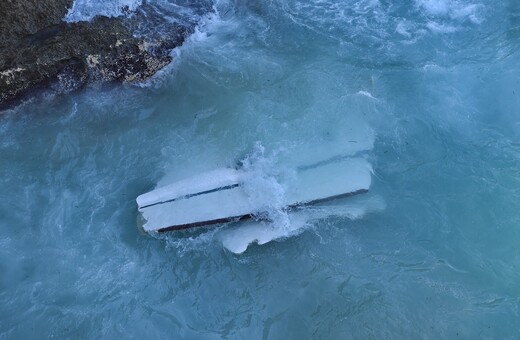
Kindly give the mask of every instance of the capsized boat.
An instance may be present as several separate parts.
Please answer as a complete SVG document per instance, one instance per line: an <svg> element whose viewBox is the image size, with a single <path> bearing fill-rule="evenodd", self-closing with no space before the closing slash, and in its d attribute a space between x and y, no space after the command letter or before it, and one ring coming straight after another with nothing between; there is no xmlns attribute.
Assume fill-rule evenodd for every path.
<svg viewBox="0 0 520 340"><path fill-rule="evenodd" d="M221 168L176 182L141 195L136 199L142 222L141 228L147 233L162 232L217 224L267 216L266 211L269 205L264 201L257 198L249 185L254 175L244 169ZM284 194L278 198L278 206L287 211L303 208L308 205L367 192L370 188L372 170L370 165L363 157L336 158L308 165L295 167L290 178L276 178Z"/></svg>

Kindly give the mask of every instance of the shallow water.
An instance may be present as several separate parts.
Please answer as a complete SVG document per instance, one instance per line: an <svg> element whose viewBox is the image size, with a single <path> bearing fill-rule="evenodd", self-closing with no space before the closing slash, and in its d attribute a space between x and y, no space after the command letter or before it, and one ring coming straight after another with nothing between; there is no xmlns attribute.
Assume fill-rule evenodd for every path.
<svg viewBox="0 0 520 340"><path fill-rule="evenodd" d="M520 338L520 99L520 2L421 0L393 3L386 1L286 1L216 1L213 12L201 17L198 31L174 55L174 62L147 84L114 88L92 87L74 95L34 102L0 117L0 338L76 337L229 338L507 338ZM329 140L352 140L367 144L363 153L374 169L370 193L307 211L313 218L294 216L287 225L268 225L280 239L261 245L253 244L240 256L225 248L232 239L248 237L249 225L233 225L168 234L158 239L142 235L136 227L136 196L157 186L217 167L230 166L254 153L257 144L266 149L260 158L269 171L277 170L273 158ZM102 10L96 1L77 2L91 15ZM165 14L185 3L153 2Z"/></svg>

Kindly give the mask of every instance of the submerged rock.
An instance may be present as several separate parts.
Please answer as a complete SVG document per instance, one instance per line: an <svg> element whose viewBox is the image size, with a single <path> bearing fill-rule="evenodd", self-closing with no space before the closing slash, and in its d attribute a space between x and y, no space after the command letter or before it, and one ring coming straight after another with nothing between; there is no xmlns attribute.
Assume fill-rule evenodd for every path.
<svg viewBox="0 0 520 340"><path fill-rule="evenodd" d="M151 37L135 37L132 28L143 24L137 21L146 19L146 15L139 15L115 18L97 17L88 22L66 23L61 21L72 4L72 0L3 0L0 4L0 68L0 110L16 103L40 90L56 93L68 92L79 88L90 82L137 82L146 80L171 61L169 51L183 42L185 36L192 28L176 24L170 24L158 34Z"/></svg>

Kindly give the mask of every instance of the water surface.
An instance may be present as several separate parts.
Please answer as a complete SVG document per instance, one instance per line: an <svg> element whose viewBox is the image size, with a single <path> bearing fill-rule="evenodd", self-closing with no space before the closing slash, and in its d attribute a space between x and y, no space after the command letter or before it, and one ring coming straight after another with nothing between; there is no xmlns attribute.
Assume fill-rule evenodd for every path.
<svg viewBox="0 0 520 340"><path fill-rule="evenodd" d="M66 97L37 101L0 116L0 338L60 337L235 338L512 338L520 337L520 120L520 4L516 1L457 0L422 0L395 2L371 0L328 1L215 1L209 14L186 7L185 1L149 1L167 17L196 16L200 27L184 46L174 51L174 62L147 84L110 88L95 86ZM154 187L254 155L258 144L265 150L259 157L267 171L276 171L274 159L303 145L317 145L324 140L352 138L371 145L363 154L375 169L369 194L328 206L323 216L284 230L281 238L263 245L253 244L240 256L224 248L226 236L236 225L170 234L158 239L140 234L136 226L136 196ZM78 18L107 10L99 1L77 1Z"/></svg>

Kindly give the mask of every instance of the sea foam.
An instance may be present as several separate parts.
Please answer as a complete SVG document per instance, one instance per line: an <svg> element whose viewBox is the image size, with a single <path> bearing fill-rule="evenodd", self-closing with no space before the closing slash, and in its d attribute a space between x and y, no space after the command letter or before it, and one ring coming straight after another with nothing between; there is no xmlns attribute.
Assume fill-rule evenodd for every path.
<svg viewBox="0 0 520 340"><path fill-rule="evenodd" d="M99 15L111 17L117 17L136 10L138 6L142 5L142 0L113 0L109 1L95 0L75 0L72 7L64 18L65 21L70 22L87 21Z"/></svg>

